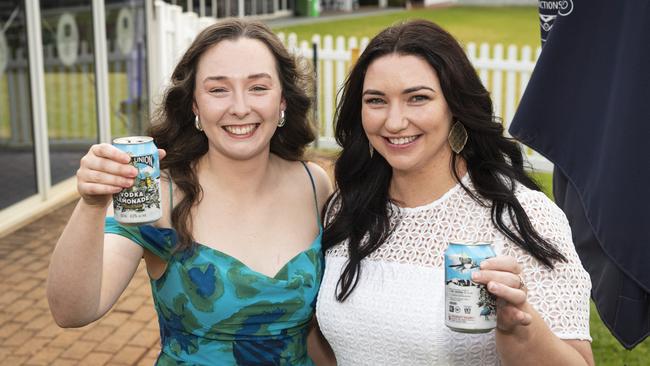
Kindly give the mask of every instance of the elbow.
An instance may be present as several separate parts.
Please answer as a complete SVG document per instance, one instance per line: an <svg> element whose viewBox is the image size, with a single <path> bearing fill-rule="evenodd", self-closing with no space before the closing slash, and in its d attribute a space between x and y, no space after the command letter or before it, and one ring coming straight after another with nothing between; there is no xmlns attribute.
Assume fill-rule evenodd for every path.
<svg viewBox="0 0 650 366"><path fill-rule="evenodd" d="M71 316L64 311L57 310L50 304L50 311L55 322L60 328L79 328L90 324L93 320L86 320Z"/></svg>
<svg viewBox="0 0 650 366"><path fill-rule="evenodd" d="M76 323L70 319L67 319L66 317L59 315L54 311L51 310L51 313L56 324L61 328L77 328L83 326Z"/></svg>
<svg viewBox="0 0 650 366"><path fill-rule="evenodd" d="M62 328L78 328L89 324L95 320L88 317L79 316L78 312L73 310L71 306L66 306L66 304L48 291L47 297L50 311L53 319L58 326Z"/></svg>

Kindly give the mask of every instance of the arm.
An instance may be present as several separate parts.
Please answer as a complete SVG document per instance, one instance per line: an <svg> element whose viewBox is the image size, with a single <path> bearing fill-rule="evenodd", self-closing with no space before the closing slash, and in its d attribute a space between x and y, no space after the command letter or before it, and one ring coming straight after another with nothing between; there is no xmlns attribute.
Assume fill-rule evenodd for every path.
<svg viewBox="0 0 650 366"><path fill-rule="evenodd" d="M521 267L514 258L505 256L491 259L482 263L480 272L476 278L477 282L486 283L490 292L497 296L497 321L496 338L497 348L503 365L520 365L524 364L539 365L595 365L589 342L580 340L562 340L553 333L541 316L527 300L526 288L519 288L521 284L518 276L521 272Z"/></svg>
<svg viewBox="0 0 650 366"><path fill-rule="evenodd" d="M322 167L314 163L309 162L307 165L314 178L315 182L318 201L319 207L318 206L319 212L322 212L323 206L333 191L332 184L330 179L328 175Z"/></svg>
<svg viewBox="0 0 650 366"><path fill-rule="evenodd" d="M336 365L336 360L333 352L329 344L322 334L318 326L316 317L315 315L310 323L308 336L307 339L308 354L317 366L332 366Z"/></svg>
<svg viewBox="0 0 650 366"><path fill-rule="evenodd" d="M336 365L336 360L333 352L327 341L320 331L315 314L311 322L307 340L308 354L317 366L332 366ZM319 212L323 212L323 206L333 191L332 184L329 176L322 167L314 163L308 163L308 167L314 177L319 207L318 208Z"/></svg>
<svg viewBox="0 0 650 366"><path fill-rule="evenodd" d="M521 191L517 197L525 210L534 228L541 236L554 245L567 258L567 262L554 262L555 268L549 269L520 248L513 245L504 245L504 256L491 259L482 263L479 282L488 284L488 290L497 296L497 322L496 339L498 352L504 365L532 364L537 365L594 365L589 338L589 299L591 282L578 257L574 247L570 228L563 212L541 192ZM521 288L520 274L527 279L528 287Z"/></svg>
<svg viewBox="0 0 650 366"><path fill-rule="evenodd" d="M132 277L143 254L143 249L124 238L114 235L104 235L104 219L113 194L133 184L133 179L137 173L134 167L128 165L130 157L109 144L93 145L88 153L83 157L77 175L77 184L81 198L62 234L58 241L52 256L47 280L47 295L51 311L56 323L63 327L76 327L85 325L99 318L111 308Z"/></svg>

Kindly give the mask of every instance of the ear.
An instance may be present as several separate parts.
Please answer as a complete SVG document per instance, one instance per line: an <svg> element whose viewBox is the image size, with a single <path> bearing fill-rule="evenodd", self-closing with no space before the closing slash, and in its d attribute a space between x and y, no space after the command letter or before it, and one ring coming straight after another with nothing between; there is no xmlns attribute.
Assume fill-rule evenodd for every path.
<svg viewBox="0 0 650 366"><path fill-rule="evenodd" d="M285 111L286 111L286 100L283 95L281 98L280 109L280 110Z"/></svg>

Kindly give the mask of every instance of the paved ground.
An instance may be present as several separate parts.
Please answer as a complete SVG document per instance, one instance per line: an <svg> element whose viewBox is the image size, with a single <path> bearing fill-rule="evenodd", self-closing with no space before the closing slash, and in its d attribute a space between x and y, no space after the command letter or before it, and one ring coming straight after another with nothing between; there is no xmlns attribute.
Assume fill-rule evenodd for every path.
<svg viewBox="0 0 650 366"><path fill-rule="evenodd" d="M105 317L91 325L77 329L61 329L54 322L50 314L45 294L45 283L50 254L74 206L74 202L9 235L0 239L0 366L35 365L152 365L159 351L159 333L157 320L150 293L149 281L143 263L139 268L134 278L112 311Z"/></svg>

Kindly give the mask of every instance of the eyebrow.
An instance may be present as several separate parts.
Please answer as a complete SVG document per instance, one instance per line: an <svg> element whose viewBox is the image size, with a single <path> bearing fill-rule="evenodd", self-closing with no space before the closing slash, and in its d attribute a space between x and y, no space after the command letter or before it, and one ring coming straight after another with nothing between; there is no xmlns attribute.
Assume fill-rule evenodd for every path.
<svg viewBox="0 0 650 366"><path fill-rule="evenodd" d="M265 78L272 79L272 78L268 73L262 72L263 73L252 74L247 77L247 79L252 80L256 79ZM221 81L229 79L229 77L225 76L217 75L219 76L209 76L205 78L203 82L212 81Z"/></svg>
<svg viewBox="0 0 650 366"><path fill-rule="evenodd" d="M407 94L415 92L423 89L428 90L435 93L435 90L429 87L425 86L414 86L416 87L411 87L403 90L401 94ZM363 92L362 96L367 94L384 96L386 94L385 93L378 90L370 89L368 89Z"/></svg>

